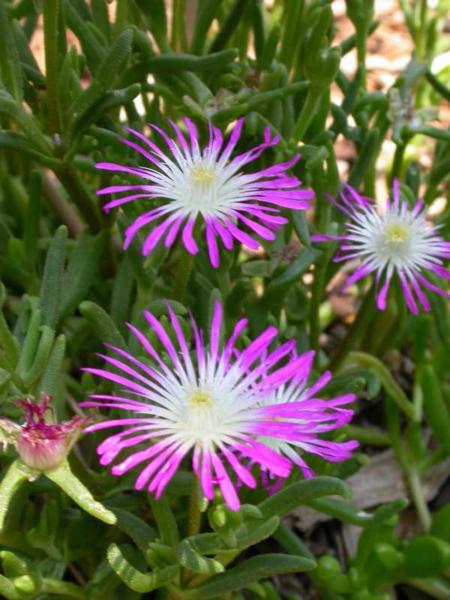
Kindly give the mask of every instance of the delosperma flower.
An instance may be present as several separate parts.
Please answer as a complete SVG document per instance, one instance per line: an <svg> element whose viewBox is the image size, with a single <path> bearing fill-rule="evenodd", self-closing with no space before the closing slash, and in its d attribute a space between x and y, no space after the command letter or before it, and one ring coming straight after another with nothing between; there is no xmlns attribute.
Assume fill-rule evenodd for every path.
<svg viewBox="0 0 450 600"><path fill-rule="evenodd" d="M252 468L256 466L273 477L287 478L293 462L302 466L302 460L294 460L290 451L278 452L263 440L268 439L337 460L348 458L350 446L319 442L318 433L338 427L350 417L350 411L342 412L338 406L354 399L347 395L333 402L314 398L315 387L305 391L302 387L311 368L311 353L296 356L293 352L295 341L285 342L273 351L268 349L277 334L276 328L269 327L241 351L235 346L248 321L244 318L237 322L230 337L221 345L222 307L218 301L214 307L208 346L195 321L191 319L194 342L192 352L176 315L168 308L172 332L178 343L174 345L168 333L151 312L145 311L144 316L167 355L167 362L139 329L128 324L147 355L148 363L138 359L125 350L108 346L116 357L100 355L114 370L87 368L87 372L120 385L121 391L116 394L94 394L82 406L110 408L126 411L127 415L91 425L86 431L121 428L121 432L110 435L97 448L102 465L110 465L123 451L132 450L111 468L114 475L121 475L138 466L142 468L134 486L138 489L145 489L159 497L185 458L189 457L205 496L212 500L215 487L219 487L226 504L233 510L240 508L236 488L243 484L253 489L257 484ZM277 393L285 384L286 402L280 402ZM295 397L294 388L302 391Z"/></svg>
<svg viewBox="0 0 450 600"><path fill-rule="evenodd" d="M4 442L14 444L22 462L29 467L41 471L49 470L58 466L66 457L83 429L91 419L75 415L70 421L59 423L50 423L46 421L46 415L51 409L51 396L42 393L40 403L27 398L18 402L25 412L25 421L24 425L18 425L9 420L0 419L0 430L3 434Z"/></svg>
<svg viewBox="0 0 450 600"><path fill-rule="evenodd" d="M386 309L388 290L394 276L398 278L409 310L414 314L418 314L419 310L418 303L426 311L430 311L430 304L423 290L429 290L448 298L450 294L433 283L430 279L430 273L445 280L450 280L450 271L443 266L443 259L450 259L450 242L445 241L437 232L438 228L427 221L423 201L417 201L411 209L407 202L400 199L399 181L395 181L393 187L393 201L388 200L385 207L375 207L370 200L360 195L348 185L340 194L341 202L330 198L334 205L348 216L344 234L335 236L319 235L313 236L314 241L339 240L339 251L333 260L338 262L356 259L360 263L344 283L346 287L371 274L375 275L376 306L381 310Z"/></svg>
<svg viewBox="0 0 450 600"><path fill-rule="evenodd" d="M299 187L302 182L286 172L300 159L298 154L289 160L254 172L244 172L243 168L256 160L265 150L279 143L279 136L271 137L270 130L266 128L263 142L254 148L232 157L243 127L243 119L238 120L226 144L220 130L210 124L209 142L201 148L196 127L190 119L184 118L187 135L172 121L175 140L168 136L166 132L156 125L150 127L161 136L167 147L166 151L138 130L126 128L135 140L121 139L123 143L135 150L148 161L149 166L127 166L106 162L97 163L96 168L137 176L142 181L136 184L108 186L98 191L97 195L122 194L119 198L108 201L103 207L106 212L130 202L138 202L142 214L126 229L124 247L128 247L138 231L144 228L149 232L142 246L142 255L148 255L163 239L165 247L171 247L179 236L188 253L198 253L196 222L202 220L211 264L216 268L219 264L219 242L228 250L232 249L235 240L252 249L260 248L255 235L265 240L274 240L275 230L288 221L281 215L280 208L304 210L309 207L313 192Z"/></svg>

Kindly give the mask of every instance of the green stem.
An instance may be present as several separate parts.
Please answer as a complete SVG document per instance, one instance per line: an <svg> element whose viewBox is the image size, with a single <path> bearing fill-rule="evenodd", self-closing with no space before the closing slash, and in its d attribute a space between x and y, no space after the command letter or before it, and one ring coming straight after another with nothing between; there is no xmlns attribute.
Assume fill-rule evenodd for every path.
<svg viewBox="0 0 450 600"><path fill-rule="evenodd" d="M390 186L392 183L395 179L400 177L404 154L407 146L407 140L402 140L397 146L394 156L392 169L390 179Z"/></svg>
<svg viewBox="0 0 450 600"><path fill-rule="evenodd" d="M365 92L366 86L366 43L368 32L368 23L363 26L364 27L359 27L356 32L356 37L357 57L358 65L361 69L360 84L361 89Z"/></svg>
<svg viewBox="0 0 450 600"><path fill-rule="evenodd" d="M172 11L172 21L171 44L174 50L185 51L187 50L187 45L184 22L185 23L186 4L186 0L174 0Z"/></svg>
<svg viewBox="0 0 450 600"><path fill-rule="evenodd" d="M56 594L66 596L75 600L85 600L87 596L83 589L76 585L72 583L51 579L44 578L42 582L42 586L43 591L49 594Z"/></svg>
<svg viewBox="0 0 450 600"><path fill-rule="evenodd" d="M351 352L348 357L349 362L358 366L369 370L376 374L380 381L387 395L392 399L408 418L414 421L417 419L416 410L414 406L408 399L403 391L397 383L393 379L389 371L380 360L373 356L363 352Z"/></svg>
<svg viewBox="0 0 450 600"><path fill-rule="evenodd" d="M55 134L60 132L60 119L58 99L58 46L57 42L58 36L58 19L60 4L59 0L43 0L43 7L44 35L45 54L46 76L47 98L51 131Z"/></svg>
<svg viewBox="0 0 450 600"><path fill-rule="evenodd" d="M425 76L428 81L433 88L448 101L450 102L450 89L445 86L431 71L432 70L428 69L425 74Z"/></svg>
<svg viewBox="0 0 450 600"><path fill-rule="evenodd" d="M416 47L417 53L417 58L419 62L425 60L426 46L427 24L427 0L421 0L420 7L419 17L419 21L417 29Z"/></svg>
<svg viewBox="0 0 450 600"><path fill-rule="evenodd" d="M418 473L415 467L406 467L406 475L417 514L424 531L429 531L432 521L430 512L425 498L423 494L423 487Z"/></svg>
<svg viewBox="0 0 450 600"><path fill-rule="evenodd" d="M199 533L201 524L201 512L200 508L201 494L200 485L198 479L194 476L192 483L190 500L188 512L187 537L193 536ZM181 579L184 583L188 582L192 574L190 570L186 568L182 569Z"/></svg>
<svg viewBox="0 0 450 600"><path fill-rule="evenodd" d="M189 537L195 535L200 531L201 521L201 512L200 508L201 494L200 487L198 479L194 476L192 483L191 493L188 516L188 521L187 536Z"/></svg>
<svg viewBox="0 0 450 600"><path fill-rule="evenodd" d="M318 358L318 352L320 348L319 340L320 330L319 315L321 302L323 297L323 293L325 285L327 266L327 262L322 256L315 265L310 310L310 346L316 353L316 358Z"/></svg>
<svg viewBox="0 0 450 600"><path fill-rule="evenodd" d="M192 270L194 261L194 256L187 252L183 256L182 254L178 263L178 268L175 277L174 285L173 290L173 298L181 302L182 302L185 294Z"/></svg>
<svg viewBox="0 0 450 600"><path fill-rule="evenodd" d="M322 94L322 88L311 85L308 91L306 99L295 126L293 137L296 141L302 141L305 134L312 120L316 113L316 109L320 102Z"/></svg>
<svg viewBox="0 0 450 600"><path fill-rule="evenodd" d="M435 577L431 578L427 578L407 579L405 582L424 592L431 598L434 598L438 600L447 600L450 596L450 584L447 579L440 577Z"/></svg>
<svg viewBox="0 0 450 600"><path fill-rule="evenodd" d="M98 207L94 202L79 176L74 172L72 168L65 165L62 169L58 169L55 173L63 184L80 213L93 233L98 233L102 228L102 222Z"/></svg>
<svg viewBox="0 0 450 600"><path fill-rule="evenodd" d="M330 363L329 369L336 370L342 363L349 352L353 349L363 333L366 329L368 324L372 318L375 310L374 291L374 287L373 284L366 294L354 321L348 330L336 353Z"/></svg>

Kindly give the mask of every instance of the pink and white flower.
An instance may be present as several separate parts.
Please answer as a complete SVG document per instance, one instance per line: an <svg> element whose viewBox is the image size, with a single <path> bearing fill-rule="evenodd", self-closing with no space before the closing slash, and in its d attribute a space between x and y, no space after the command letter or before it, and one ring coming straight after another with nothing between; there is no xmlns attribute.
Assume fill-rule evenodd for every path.
<svg viewBox="0 0 450 600"><path fill-rule="evenodd" d="M219 243L231 251L235 240L254 250L260 247L255 235L265 240L274 240L274 231L288 220L281 215L280 208L304 210L309 207L314 192L299 188L301 181L286 172L300 159L298 154L289 160L252 173L243 172L243 168L257 159L265 150L279 143L279 136L271 137L270 130L266 129L263 142L254 148L232 157L243 127L243 120L239 118L226 143L220 130L210 124L209 140L205 147L201 148L197 130L193 122L185 117L186 134L175 123L171 122L175 137L173 140L161 127L150 125L163 139L168 150L162 150L159 145L139 131L127 128L134 140L122 139L123 143L135 150L149 162L149 166L128 166L107 162L97 163L97 168L118 173L125 173L138 177L142 182L131 185L112 185L99 190L97 195L121 194L120 198L111 199L102 207L105 212L131 202L139 201L143 213L126 229L124 247L128 247L140 229L152 226L141 248L143 255L148 255L163 239L165 247L171 247L179 236L188 253L195 254L199 251L194 228L197 221L202 221L211 264L216 268L219 264Z"/></svg>
<svg viewBox="0 0 450 600"><path fill-rule="evenodd" d="M450 242L445 241L438 233L438 227L433 225L427 220L423 202L418 200L411 209L405 200L401 200L399 183L396 179L393 186L393 201L388 200L385 207L375 207L371 200L360 195L351 187L347 185L340 193L340 202L332 198L329 199L336 207L348 216L344 234L333 236L319 234L312 237L314 241L336 240L340 242L338 251L333 260L337 262L357 260L359 264L345 282L344 288L371 274L375 274L376 301L378 309L382 310L386 309L388 291L394 276L398 278L409 310L415 315L419 313L419 305L428 312L431 308L424 290L430 290L449 299L450 294L436 285L430 278L431 274L445 280L450 280L450 271L444 267L443 261L450 258Z"/></svg>
<svg viewBox="0 0 450 600"><path fill-rule="evenodd" d="M169 306L168 311L175 344L155 316L145 310L144 315L167 356L167 363L141 331L132 325L128 325L148 356L149 364L143 362L121 348L109 347L115 356L100 355L114 370L88 368L84 371L119 385L122 390L116 394L94 394L82 406L110 408L126 411L128 415L91 425L87 432L120 427L121 432L111 435L98 446L101 465L110 465L123 451L132 450L130 454L112 467L113 475L121 475L138 466L143 466L135 484L136 489L145 489L159 497L185 458L189 456L205 496L213 499L214 488L218 486L228 506L236 511L240 504L236 489L243 484L251 488L258 486L251 466L258 465L262 471L276 477L287 478L293 462L305 469L303 461L298 457L294 461L290 446L334 460L345 460L354 446L353 442L338 444L319 440L318 434L339 427L351 417L351 411L344 411L339 406L354 400L354 396L348 395L328 401L315 398L315 391L325 383L322 377L317 385L307 389L304 384L311 368L311 352L299 356L293 353L295 341L285 342L273 351L268 349L277 334L276 328L269 327L241 351L236 348L237 341L248 322L244 318L237 322L230 337L221 345L222 307L218 301L214 307L208 347L195 321L191 320L194 341L192 353L178 318Z"/></svg>

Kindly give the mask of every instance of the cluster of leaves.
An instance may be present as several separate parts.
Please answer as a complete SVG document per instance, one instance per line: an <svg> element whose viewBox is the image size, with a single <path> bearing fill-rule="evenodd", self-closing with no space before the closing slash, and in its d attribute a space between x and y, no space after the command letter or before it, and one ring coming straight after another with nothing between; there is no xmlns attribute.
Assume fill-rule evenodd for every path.
<svg viewBox="0 0 450 600"><path fill-rule="evenodd" d="M96 468L95 436L83 439L70 458L72 472L116 515L117 526L105 525L76 507L50 477L23 484L11 503L0 537L0 594L9 600L56 598L135 599L154 591L164 597L206 600L210 598L281 598L270 577L305 571L321 598L376 600L390 597L394 585L403 583L435 598L450 598L450 504L432 514L425 500L421 480L434 465L447 463L450 453L449 316L446 301L433 297L431 314L415 318L407 314L400 297L393 296L384 315L368 311L337 349L319 347L320 334L332 331L336 320L326 290L338 268L329 261L334 248L311 247L310 231L335 231L341 219L326 202L326 194L336 194L340 183L333 143L340 137L349 140L357 152L347 181L375 196L375 165L385 139L391 137L397 149L386 179L401 178L403 196L414 199L421 190L428 205L445 194L450 164L450 132L426 123L423 109L450 99L448 72L432 73L431 61L443 49L440 34L449 1L441 0L432 11L424 0L401 1L416 53L388 93L366 91L366 39L377 28L371 0L345 0L356 34L335 45L332 0L276 0L269 10L261 0L198 0L172 0L169 11L163 0L117 0L114 16L105 0L0 0L0 325L0 398L2 415L20 421L15 399L44 392L53 395L57 418L65 420L96 385L89 375L80 376L79 366L95 362L94 353L104 341L140 354L124 325L127 320L146 330L140 316L144 306L163 319L167 299L188 330L188 309L207 327L215 299L222 299L230 323L244 311L249 318L252 335L275 323L283 339L296 338L299 351L312 347L318 351L318 372L330 361L339 372L328 392L355 391L361 398L358 420L341 434L361 440L361 453L337 468L317 460L313 466L319 477L310 481L292 480L269 500L263 490L242 494L245 505L234 515L217 499L208 507L202 505L204 529L193 535L186 508L192 488L192 474L180 471L159 503L133 491L133 476L115 480ZM313 216L308 220L301 214L289 214L290 223L256 256L236 251L222 254L220 269L212 269L202 247L189 282L180 280L180 266L186 258L181 248L156 250L143 261L137 241L125 255L120 249L119 235L136 213L131 205L115 220L102 214L94 195L97 188L123 179L95 172L95 160L134 161L136 156L118 141L124 122L139 130L150 121L167 128L167 118L177 119L190 114L205 135L209 119L223 129L241 115L246 117L242 149L260 142L265 126L282 136L279 146L260 159L262 165L288 158L298 149L303 158L293 171L317 193ZM400 538L395 527L407 501L401 499L367 513L351 504L349 487L341 481L365 464L364 450L392 446L401 467L424 533L408 539ZM361 528L356 554L342 566L332 554L316 558L296 534L281 523L281 518L300 504ZM415 363L414 376L401 388L384 362L399 350ZM435 140L431 169L422 173L416 156L423 141ZM45 76L29 46L42 25L45 45ZM351 80L340 70L341 57L356 47L359 68ZM450 235L450 203L440 217L444 238ZM331 86L339 87L343 98L339 105L331 100ZM9 448L0 458L7 468L15 452ZM0 513L5 517L8 497L0 496Z"/></svg>

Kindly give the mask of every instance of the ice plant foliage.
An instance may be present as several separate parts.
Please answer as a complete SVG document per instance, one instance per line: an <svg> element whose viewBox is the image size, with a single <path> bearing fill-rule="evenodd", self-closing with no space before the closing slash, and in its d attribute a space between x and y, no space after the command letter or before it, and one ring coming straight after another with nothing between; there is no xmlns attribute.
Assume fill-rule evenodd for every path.
<svg viewBox="0 0 450 600"><path fill-rule="evenodd" d="M46 416L51 410L51 397L46 394L42 394L40 403L28 399L20 400L18 404L24 409L26 419L24 424L20 426L7 419L0 419L0 429L3 434L4 442L10 442L14 444L22 462L30 468L42 471L52 469L58 466L68 454L83 428L89 423L89 418L75 416L69 421L58 423L46 423Z"/></svg>
<svg viewBox="0 0 450 600"><path fill-rule="evenodd" d="M289 341L270 351L269 346L277 334L276 328L269 327L240 352L237 348L238 339L248 322L244 318L237 322L228 340L221 344L222 306L218 301L214 308L207 346L195 320L191 320L194 341L192 352L176 315L168 308L172 332L178 342L174 346L168 333L151 312L145 311L144 316L167 354L167 363L142 332L132 325L128 325L148 356L149 363L143 362L122 349L108 346L115 356L100 355L114 370L87 368L87 372L118 384L122 388L119 394L94 394L82 406L110 408L126 411L127 415L88 426L87 432L120 427L120 432L111 435L98 446L101 465L109 465L124 451L131 449L132 453L111 468L114 475L122 475L137 466L143 466L135 484L136 489L145 489L159 497L183 461L188 455L206 497L212 500L214 489L218 486L228 506L234 510L240 508L236 488L243 484L251 488L256 487L256 466L272 477L287 478L293 463L299 465L308 477L312 473L297 451L316 454L328 460L337 461L349 458L355 442L338 443L320 439L318 434L336 429L350 420L353 411L341 408L354 400L354 395L348 394L329 400L318 399L315 394L329 380L329 373L322 376L316 384L309 388L305 385L311 369L313 352L297 355L294 351L295 341Z"/></svg>
<svg viewBox="0 0 450 600"><path fill-rule="evenodd" d="M446 280L450 280L450 271L443 266L443 259L450 259L450 242L445 241L438 233L438 228L427 221L423 202L418 200L411 209L406 201L400 198L399 182L395 181L393 187L393 201L388 199L385 207L375 207L372 202L347 185L340 195L340 201L330 198L334 205L348 216L344 234L336 236L317 235L312 238L316 241L337 240L341 243L338 251L333 260L337 262L359 260L359 264L344 284L344 288L371 274L375 275L377 307L381 310L386 309L388 290L394 276L398 277L408 309L414 314L418 314L420 305L425 311L430 311L430 304L423 290L429 290L448 298L450 294L430 281L430 273Z"/></svg>
<svg viewBox="0 0 450 600"><path fill-rule="evenodd" d="M233 157L233 153L240 137L244 121L239 118L226 143L221 131L213 125L209 126L209 141L201 148L196 127L189 118L184 118L186 134L173 121L174 140L158 125L150 125L160 136L167 146L165 150L142 133L127 127L134 140L120 140L148 160L149 166L128 166L106 162L97 163L96 168L137 176L142 182L131 185L112 185L99 190L97 195L122 194L119 198L108 201L102 208L106 211L136 200L142 213L126 230L124 246L128 247L139 230L150 225L151 229L142 246L142 253L147 256L162 239L166 247L171 247L179 236L188 252L195 255L199 250L194 229L197 220L203 221L209 257L214 268L219 265L219 242L228 250L232 249L235 240L252 249L260 248L255 235L265 240L274 240L274 230L288 221L281 215L280 208L303 210L308 208L314 192L300 188L301 181L286 172L300 159L298 154L289 160L254 172L244 172L243 168L257 160L265 150L276 145L281 140L279 136L271 137L269 127L265 130L263 142L257 146Z"/></svg>

